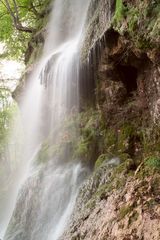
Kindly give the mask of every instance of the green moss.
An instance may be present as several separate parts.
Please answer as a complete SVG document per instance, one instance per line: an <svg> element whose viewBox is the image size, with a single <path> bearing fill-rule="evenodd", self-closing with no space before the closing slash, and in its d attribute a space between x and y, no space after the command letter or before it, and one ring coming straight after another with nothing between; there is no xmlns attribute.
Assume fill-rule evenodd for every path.
<svg viewBox="0 0 160 240"><path fill-rule="evenodd" d="M102 197L103 195L103 198L106 194L106 192L109 192L110 186L110 184L108 183L101 185L96 193L96 197L101 199Z"/></svg>
<svg viewBox="0 0 160 240"><path fill-rule="evenodd" d="M133 210L133 206L125 205L123 205L120 209L119 211L118 218L120 220L124 219L126 215L127 215Z"/></svg>
<svg viewBox="0 0 160 240"><path fill-rule="evenodd" d="M123 4L122 0L116 0L116 8L114 18L113 17L113 22L116 22L114 23L119 24L122 19L124 15L125 8Z"/></svg>
<svg viewBox="0 0 160 240"><path fill-rule="evenodd" d="M140 14L138 9L137 7L133 7L129 9L127 13L128 17L128 23L129 21L128 26L128 30L132 36L133 34L134 36L134 31L136 30L138 23L139 18L139 14Z"/></svg>
<svg viewBox="0 0 160 240"><path fill-rule="evenodd" d="M160 157L155 157L157 156L153 157L155 156L151 157L149 157L146 161L146 165L152 168L159 169L160 171Z"/></svg>
<svg viewBox="0 0 160 240"><path fill-rule="evenodd" d="M94 209L96 204L96 200L94 199L92 199L86 204L86 208L92 210Z"/></svg>
<svg viewBox="0 0 160 240"><path fill-rule="evenodd" d="M159 127L158 129L155 125L154 127L150 126L152 127L144 128L142 130L142 137L144 152L148 155L155 151L159 151L160 144L159 140L160 132Z"/></svg>
<svg viewBox="0 0 160 240"><path fill-rule="evenodd" d="M154 179L152 180L151 187L151 191L153 195L157 195L158 194L159 196L160 192L160 176L158 171L158 173L154 172ZM159 203L159 200L158 201Z"/></svg>
<svg viewBox="0 0 160 240"><path fill-rule="evenodd" d="M54 157L55 156L60 156L62 154L65 147L66 146L62 146L60 143L54 144L53 145L48 143L47 143L43 144L43 145L36 158L37 159L37 163L44 163L48 161Z"/></svg>
<svg viewBox="0 0 160 240"><path fill-rule="evenodd" d="M123 162L124 162L128 160L129 158L130 160L130 157L128 153L121 153L123 154L119 154L119 156L118 156L122 163Z"/></svg>
<svg viewBox="0 0 160 240"><path fill-rule="evenodd" d="M101 154L98 158L95 163L95 169L99 168L103 163L105 161L109 158L108 154Z"/></svg>
<svg viewBox="0 0 160 240"><path fill-rule="evenodd" d="M71 157L73 154L73 148L75 147L76 141L80 140L77 136L77 120L79 115L77 113L77 118L75 118L75 115L70 115L67 119L66 118L62 124L60 132L59 129L55 129L54 132L53 131L44 142L38 154L37 159L38 162L41 163L49 160L56 156L57 157L63 157L63 155L66 150L71 153ZM79 148L81 148L77 151L81 152L84 151L84 145L82 141L81 142L81 144L79 144ZM57 137L56 142L54 140L53 142L52 135L53 137L55 133Z"/></svg>
<svg viewBox="0 0 160 240"><path fill-rule="evenodd" d="M46 145L47 146L43 146L39 152L37 158L37 162L42 163L46 161L46 159L47 161L49 157L48 150L49 147Z"/></svg>
<svg viewBox="0 0 160 240"><path fill-rule="evenodd" d="M147 207L150 209L151 209L157 204L155 200L156 199L151 198L153 199L149 199L146 203Z"/></svg>
<svg viewBox="0 0 160 240"><path fill-rule="evenodd" d="M133 125L132 125L128 123L127 123L123 125L120 129L118 133L118 152L124 152L128 149L129 145L129 141L130 139L135 133Z"/></svg>
<svg viewBox="0 0 160 240"><path fill-rule="evenodd" d="M88 108L83 112L79 114L78 119L78 124L80 128L79 135L75 141L74 144L74 150L75 148L74 154L74 158L79 158L84 159L87 161L94 161L96 160L99 149L99 143L100 143L103 136L104 125L102 116L100 112L92 108Z"/></svg>
<svg viewBox="0 0 160 240"><path fill-rule="evenodd" d="M108 182L100 186L96 194L97 197L101 197L102 195L106 195L107 192L112 192L115 188L116 190L120 189L125 186L126 181L126 177L128 173L131 170L129 170L132 163L132 160L128 160L118 166L113 168L109 175L110 175Z"/></svg>
<svg viewBox="0 0 160 240"><path fill-rule="evenodd" d="M115 129L109 128L110 129L106 129L104 143L105 144L105 148L106 148L108 152L114 152L116 150L117 138L117 133Z"/></svg>
<svg viewBox="0 0 160 240"><path fill-rule="evenodd" d="M73 114L66 118L62 124L61 131L55 129L57 136L56 143L52 142L52 138L50 137L46 140L41 149L38 155L37 161L42 162L46 161L56 156L61 156L67 147L70 152L70 156L73 160L80 159L86 163L88 163L93 160L94 162L97 157L98 141L101 137L101 133L103 126L103 122L100 113L92 108L87 108L84 112ZM54 133L50 134L54 136ZM79 128L79 131L76 130Z"/></svg>
<svg viewBox="0 0 160 240"><path fill-rule="evenodd" d="M126 180L126 178L116 176L118 177L115 179L114 189L115 187L116 190L121 189L125 186Z"/></svg>
<svg viewBox="0 0 160 240"><path fill-rule="evenodd" d="M75 158L79 158L86 157L88 152L89 142L82 138L79 138L81 139L77 142L76 147L74 152L74 156Z"/></svg>
<svg viewBox="0 0 160 240"><path fill-rule="evenodd" d="M133 222L137 221L138 217L139 217L139 213L135 210L133 210L132 214L129 219L129 224L130 226Z"/></svg>
<svg viewBox="0 0 160 240"><path fill-rule="evenodd" d="M136 47L142 50L144 50L147 49L145 50L152 48L152 45L150 41L144 38L144 36L141 36L140 38L140 35L136 42Z"/></svg>
<svg viewBox="0 0 160 240"><path fill-rule="evenodd" d="M113 27L116 30L121 34L130 37L128 38L132 41L136 48L138 48L143 51L145 50L149 50L155 48L160 47L159 43L160 37L159 39L160 33L160 3L157 1L147 2L149 1L139 1L136 6L131 2L127 2L125 7L123 6L123 2L119 0L120 1L116 1L116 9L115 14L112 21Z"/></svg>

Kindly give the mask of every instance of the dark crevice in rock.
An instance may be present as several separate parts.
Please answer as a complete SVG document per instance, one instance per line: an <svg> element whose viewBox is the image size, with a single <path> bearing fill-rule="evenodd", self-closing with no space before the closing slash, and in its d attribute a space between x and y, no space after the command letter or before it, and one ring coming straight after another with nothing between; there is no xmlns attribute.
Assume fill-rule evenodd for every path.
<svg viewBox="0 0 160 240"><path fill-rule="evenodd" d="M104 34L106 45L109 49L111 49L116 46L117 46L118 41L119 37L119 33L114 30L114 29L111 28L107 30ZM101 41L103 41L103 37L102 36Z"/></svg>
<svg viewBox="0 0 160 240"><path fill-rule="evenodd" d="M123 83L125 87L127 92L127 96L130 96L131 95L133 91L137 91L137 80L138 72L136 68L128 65L124 66L125 65L117 65L116 67L120 77L120 79Z"/></svg>

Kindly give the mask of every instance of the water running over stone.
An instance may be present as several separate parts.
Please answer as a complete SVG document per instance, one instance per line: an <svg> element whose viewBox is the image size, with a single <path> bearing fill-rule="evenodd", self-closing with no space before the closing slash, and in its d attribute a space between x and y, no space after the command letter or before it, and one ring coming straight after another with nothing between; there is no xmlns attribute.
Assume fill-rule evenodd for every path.
<svg viewBox="0 0 160 240"><path fill-rule="evenodd" d="M83 36L83 28L89 3L89 0L56 0L54 6L51 19L48 28L48 35L44 47L43 56L34 72L31 76L27 89L23 96L23 100L21 104L22 118L24 126L24 140L22 150L24 156L21 160L20 175L16 177L19 179L15 192L23 185L19 191L17 202L5 235L4 240L54 240L59 239L65 228L70 215L74 206L79 186L87 174L87 170L83 167L79 161L72 162L68 146L63 146L62 154L53 156L52 159L43 159L43 163L39 164L34 160L40 147L47 136L49 145L56 145L61 137L61 130L64 120L72 113L78 111L79 105L79 51Z"/></svg>

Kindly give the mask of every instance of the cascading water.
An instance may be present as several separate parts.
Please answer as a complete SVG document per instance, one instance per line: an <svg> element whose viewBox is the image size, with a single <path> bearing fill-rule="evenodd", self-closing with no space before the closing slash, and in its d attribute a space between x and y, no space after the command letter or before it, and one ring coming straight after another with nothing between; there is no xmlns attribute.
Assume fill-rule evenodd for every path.
<svg viewBox="0 0 160 240"><path fill-rule="evenodd" d="M29 83L23 96L23 100L21 104L22 119L24 131L22 150L23 156L20 163L19 170L20 174L17 174L17 178L16 185L12 199L12 203L9 208L9 212L12 212L15 202L15 197L19 190L18 198L12 215L6 214L11 217L4 238L6 240L56 240L61 236L66 226L73 209L79 187L84 178L87 173L87 169L83 167L79 161L71 162L68 146L64 146L63 153L59 155L55 155L48 161L43 160L43 164L35 165L35 157L47 135L49 139L49 144L56 145L61 136L61 130L63 122L72 112L78 111L79 103L79 91L78 87L79 81L79 52L86 15L89 4L89 0L55 0L51 18L48 28L48 36L45 42L42 58L28 81ZM16 136L13 134L12 139Z"/></svg>

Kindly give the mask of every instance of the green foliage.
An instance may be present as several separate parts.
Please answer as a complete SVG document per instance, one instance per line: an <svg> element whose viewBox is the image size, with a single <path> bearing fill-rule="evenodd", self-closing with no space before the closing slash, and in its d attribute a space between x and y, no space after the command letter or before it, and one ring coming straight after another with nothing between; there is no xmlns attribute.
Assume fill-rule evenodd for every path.
<svg viewBox="0 0 160 240"><path fill-rule="evenodd" d="M133 7L129 9L127 13L129 21L129 27L128 29L131 34L133 34L137 26L139 18L139 14L140 14L138 9L137 7Z"/></svg>
<svg viewBox="0 0 160 240"><path fill-rule="evenodd" d="M122 152L122 153L126 151L129 147L129 142L131 138L135 133L133 125L128 123L125 123L120 129L118 133L118 152Z"/></svg>
<svg viewBox="0 0 160 240"><path fill-rule="evenodd" d="M130 213L133 209L133 207L128 205L123 205L120 209L119 214L119 218L118 216L119 220L123 220L121 219L125 218L126 215Z"/></svg>
<svg viewBox="0 0 160 240"><path fill-rule="evenodd" d="M115 14L113 18L113 23L118 24L119 25L124 16L125 10L125 8L123 4L122 0L116 0L116 7Z"/></svg>
<svg viewBox="0 0 160 240"><path fill-rule="evenodd" d="M147 166L152 167L150 168L160 169L160 157L149 157L146 162Z"/></svg>
<svg viewBox="0 0 160 240"><path fill-rule="evenodd" d="M2 3L0 3L0 39L1 41L5 41L7 39L12 35L13 31L12 19L11 18L6 9Z"/></svg>
<svg viewBox="0 0 160 240"><path fill-rule="evenodd" d="M2 89L0 89L0 151L1 157L5 150L8 141L8 137L11 129L11 122L15 112L16 112L17 108L17 106L13 101L11 98L11 94L8 90Z"/></svg>
<svg viewBox="0 0 160 240"><path fill-rule="evenodd" d="M41 163L45 163L50 160L55 156L60 156L62 153L64 148L63 148L64 146L59 143L60 144L56 143L58 144L52 144L54 145L47 143L49 142L47 142L43 144L36 158L36 162L39 164Z"/></svg>
<svg viewBox="0 0 160 240"><path fill-rule="evenodd" d="M85 140L87 139L80 138L77 144L74 154L75 158L78 158L87 157L88 149L89 145L89 141Z"/></svg>
<svg viewBox="0 0 160 240"><path fill-rule="evenodd" d="M130 155L131 153L131 149L133 144L134 138L140 139L140 133L138 130L137 125L135 128L134 124L132 124L128 122L122 122L122 124L119 120L119 125L118 129L113 127L107 128L104 129L103 134L103 139L104 148L103 153L106 153L110 155L111 156L109 157L118 156L123 159Z"/></svg>
<svg viewBox="0 0 160 240"><path fill-rule="evenodd" d="M64 153L71 151L70 157L71 156L73 155L73 146L75 146L77 138L77 125L79 121L79 115L78 113L76 114L72 114L66 118L62 124L61 129L55 129L54 132L50 133L50 135L44 142L36 158L38 164L40 163L44 163L47 161L49 161L55 157L59 158L59 157L63 158L64 157L65 159ZM57 137L55 142L53 139L54 133Z"/></svg>
<svg viewBox="0 0 160 240"><path fill-rule="evenodd" d="M28 43L30 39L30 35L28 33L20 32L16 31L18 30L14 30L11 34L7 39L4 39L4 43L6 44L7 50L7 58L9 58L22 61L24 59L24 55L28 45Z"/></svg>
<svg viewBox="0 0 160 240"><path fill-rule="evenodd" d="M103 163L105 161L108 159L108 155L107 154L103 154L99 156L95 163L95 169L99 168Z"/></svg>
<svg viewBox="0 0 160 240"><path fill-rule="evenodd" d="M86 111L80 113L72 114L68 117L64 121L60 131L59 131L58 136L56 141L52 143L52 139L49 137L43 145L37 159L38 159L38 162L41 162L52 159L55 155L62 156L65 150L69 151L71 156L73 160L80 159L85 162L89 163L95 161L97 157L98 145L101 139L103 130L103 123L101 114L97 111L89 107ZM50 134L54 136L54 133Z"/></svg>
<svg viewBox="0 0 160 240"><path fill-rule="evenodd" d="M125 6L123 5L123 1L121 0L117 0L116 3L116 8L112 23L114 29L120 33L120 34L124 34L128 36L133 42L137 49L138 48L142 50L151 49L152 49L158 46L159 48L160 36L160 2L155 0L156 1L138 1L136 5L130 1L126 1Z"/></svg>
<svg viewBox="0 0 160 240"><path fill-rule="evenodd" d="M103 133L103 125L104 125L102 116L100 112L91 108L90 108L85 111L79 114L79 118L78 120L80 128L80 136L76 142L75 145L74 149L75 149L74 153L74 157L83 159L82 158L87 161L95 161L98 153L97 153L99 148L99 144L101 141Z"/></svg>
<svg viewBox="0 0 160 240"><path fill-rule="evenodd" d="M115 130L116 129L108 128L110 129L106 129L106 131L104 133L104 141L105 149L108 151L106 152L113 153L115 151L116 151L117 138L117 134Z"/></svg>
<svg viewBox="0 0 160 240"><path fill-rule="evenodd" d="M13 18L3 3L0 0L0 42L4 42L7 46L7 52L9 56L15 59L23 57L29 42L31 40L32 34L30 33L17 30L14 23ZM46 24L45 20L44 20L51 0L41 0L43 1L35 0L17 0L16 3L17 3L18 15L19 20L22 25L23 26L34 29L36 31L40 29ZM14 8L13 1L9 1L12 10L15 15L15 10Z"/></svg>

